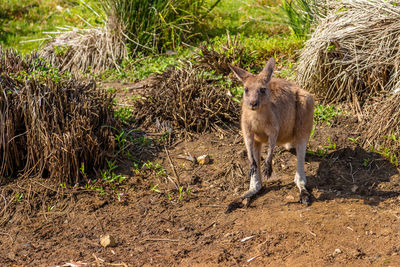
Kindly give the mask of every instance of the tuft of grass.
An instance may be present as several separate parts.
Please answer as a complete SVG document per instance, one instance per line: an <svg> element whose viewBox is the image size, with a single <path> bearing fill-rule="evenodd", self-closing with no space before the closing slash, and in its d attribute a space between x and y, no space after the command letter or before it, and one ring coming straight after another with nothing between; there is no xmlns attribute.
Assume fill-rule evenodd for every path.
<svg viewBox="0 0 400 267"><path fill-rule="evenodd" d="M155 53L164 52L168 50L175 50L183 43L201 34L196 29L201 22L201 18L204 16L204 12L210 12L204 0L102 0L101 2L108 17L115 17L123 27L128 39L128 46L131 52L131 55L136 56L138 52L147 53Z"/></svg>
<svg viewBox="0 0 400 267"><path fill-rule="evenodd" d="M315 106L314 115L314 123L321 122L321 121L326 123L327 125L331 125L332 121L333 118L340 115L342 112L341 110L329 105L317 105Z"/></svg>
<svg viewBox="0 0 400 267"><path fill-rule="evenodd" d="M295 35L299 37L305 38L311 31L312 25L318 18L325 17L327 10L325 6L320 3L322 1L312 0L284 0L282 3L282 8L286 16L285 22L289 25Z"/></svg>

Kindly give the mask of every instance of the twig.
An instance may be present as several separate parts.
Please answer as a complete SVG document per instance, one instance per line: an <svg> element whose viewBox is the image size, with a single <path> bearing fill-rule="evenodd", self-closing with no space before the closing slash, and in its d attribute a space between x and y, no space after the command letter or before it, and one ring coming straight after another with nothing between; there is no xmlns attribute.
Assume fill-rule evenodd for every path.
<svg viewBox="0 0 400 267"><path fill-rule="evenodd" d="M168 151L166 147L164 146L166 154L172 169L177 180L178 185L180 188L180 179L177 173L170 157Z"/></svg>
<svg viewBox="0 0 400 267"><path fill-rule="evenodd" d="M145 239L145 241L158 241L173 242L178 242L181 240L173 239L165 239L151 238L147 238L149 239Z"/></svg>
<svg viewBox="0 0 400 267"><path fill-rule="evenodd" d="M209 225L205 227L205 228L201 230L201 232L205 232L204 231L209 229L211 227L217 223L215 221L213 222Z"/></svg>
<svg viewBox="0 0 400 267"><path fill-rule="evenodd" d="M310 234L314 236L314 237L318 236L316 234L309 230L308 230Z"/></svg>
<svg viewBox="0 0 400 267"><path fill-rule="evenodd" d="M4 200L4 206L3 210L5 213L7 206L7 200L3 194L1 194L1 195Z"/></svg>
<svg viewBox="0 0 400 267"><path fill-rule="evenodd" d="M171 181L175 186L178 191L179 189L179 188L175 181L169 176L167 176L167 179Z"/></svg>

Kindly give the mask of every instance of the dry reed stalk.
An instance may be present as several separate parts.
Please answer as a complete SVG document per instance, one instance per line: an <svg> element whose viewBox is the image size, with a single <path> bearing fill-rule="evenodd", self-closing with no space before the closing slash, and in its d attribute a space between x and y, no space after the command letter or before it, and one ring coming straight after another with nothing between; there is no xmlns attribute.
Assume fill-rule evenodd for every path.
<svg viewBox="0 0 400 267"><path fill-rule="evenodd" d="M84 171L89 173L103 167L105 159L113 150L114 142L113 134L110 128L104 126L115 126L112 107L112 96L103 91L97 90L94 82L81 82L63 75L50 67L47 62L41 59L35 52L24 58L12 51L0 49L0 183L8 180L4 177L29 176L49 177L61 183L76 184L84 181L85 175L80 167L84 166Z"/></svg>
<svg viewBox="0 0 400 267"><path fill-rule="evenodd" d="M306 43L300 55L297 76L298 82L304 87L315 94L325 103L332 103L342 101L349 101L353 103L353 107L359 114L363 105L368 98L375 96L382 92L390 92L400 87L400 6L394 4L390 1L379 0L375 1L363 0L348 0L343 2L324 19L320 21L311 37Z"/></svg>

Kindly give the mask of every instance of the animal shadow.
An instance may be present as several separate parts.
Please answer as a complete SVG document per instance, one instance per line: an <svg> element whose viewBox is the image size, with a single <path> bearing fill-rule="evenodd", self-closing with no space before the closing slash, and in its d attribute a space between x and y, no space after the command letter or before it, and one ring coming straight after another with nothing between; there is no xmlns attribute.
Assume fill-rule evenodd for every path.
<svg viewBox="0 0 400 267"><path fill-rule="evenodd" d="M382 201L386 199L396 197L400 195L400 178L398 174L398 169L386 159L377 153L367 151L359 147L353 148L348 147L334 151L321 159L315 175L308 177L308 186L312 189L316 189L320 193L316 200L318 201L331 200L337 198L350 198L363 199L365 204L373 205L377 205ZM315 160L317 156L308 156L307 161Z"/></svg>

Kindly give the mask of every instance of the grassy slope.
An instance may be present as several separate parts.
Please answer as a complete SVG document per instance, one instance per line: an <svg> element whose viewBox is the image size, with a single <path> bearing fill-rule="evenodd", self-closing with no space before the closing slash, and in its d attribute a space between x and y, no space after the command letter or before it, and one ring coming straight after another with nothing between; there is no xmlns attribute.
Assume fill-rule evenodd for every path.
<svg viewBox="0 0 400 267"><path fill-rule="evenodd" d="M279 65L288 68L294 60L296 51L302 46L303 40L296 38L282 22L283 13L279 7L281 0L222 0L211 13L204 23L203 36L198 42L209 42L219 44L226 42L228 32L232 35L238 35L247 52L253 55L259 66L269 57L275 56ZM80 27L89 27L81 18L82 18L92 25L101 25L102 21L83 3L79 0L5 0L0 3L0 30L0 42L6 47L15 48L23 53L39 48L43 41L25 42L49 37L45 32L57 31L57 27L69 26ZM103 79L115 79L129 81L146 78L152 73L163 71L169 64L177 64L179 59L186 58L193 53L193 48L180 47L175 55L155 55L139 61L135 59L126 63L122 72L116 72L112 70L98 78ZM98 0L85 0L88 5L100 11ZM213 4L216 0L208 0L209 5ZM193 47L199 44L194 42ZM284 70L283 76L287 76Z"/></svg>
<svg viewBox="0 0 400 267"><path fill-rule="evenodd" d="M23 53L27 53L34 49L38 49L41 41L27 42L28 41L45 38L49 35L44 32L56 31L58 27L68 26L81 27L86 27L87 25L80 17L84 18L87 22L93 25L97 25L101 24L101 19L99 18L79 0L2 0L0 3L0 43L7 47L11 47L16 49ZM91 6L96 7L96 0L85 1Z"/></svg>

